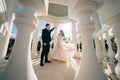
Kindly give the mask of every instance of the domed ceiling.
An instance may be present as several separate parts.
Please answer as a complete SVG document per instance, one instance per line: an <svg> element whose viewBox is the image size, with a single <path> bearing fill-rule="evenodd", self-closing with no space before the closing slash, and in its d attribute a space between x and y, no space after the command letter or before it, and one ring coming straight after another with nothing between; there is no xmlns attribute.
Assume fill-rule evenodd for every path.
<svg viewBox="0 0 120 80"><path fill-rule="evenodd" d="M68 7L65 5L57 4L53 3L49 3L48 14L52 15L56 17L61 17L68 16Z"/></svg>
<svg viewBox="0 0 120 80"><path fill-rule="evenodd" d="M40 16L40 18L53 22L64 23L69 22L71 19L68 18L68 6L69 0L49 0L48 13L48 15L46 16Z"/></svg>

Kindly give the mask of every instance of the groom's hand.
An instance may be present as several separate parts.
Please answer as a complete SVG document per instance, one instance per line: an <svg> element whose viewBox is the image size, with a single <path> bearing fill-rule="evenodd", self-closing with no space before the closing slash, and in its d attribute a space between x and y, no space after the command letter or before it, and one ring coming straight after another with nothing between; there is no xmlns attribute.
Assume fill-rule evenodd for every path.
<svg viewBox="0 0 120 80"><path fill-rule="evenodd" d="M57 26L54 26L54 30L56 27Z"/></svg>
<svg viewBox="0 0 120 80"><path fill-rule="evenodd" d="M48 43L43 43L44 46L48 45L46 44Z"/></svg>

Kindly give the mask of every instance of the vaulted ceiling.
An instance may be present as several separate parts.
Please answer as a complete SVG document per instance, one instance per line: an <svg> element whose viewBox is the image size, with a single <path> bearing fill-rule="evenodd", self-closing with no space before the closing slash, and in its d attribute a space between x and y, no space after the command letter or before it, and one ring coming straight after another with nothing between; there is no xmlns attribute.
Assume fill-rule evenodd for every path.
<svg viewBox="0 0 120 80"><path fill-rule="evenodd" d="M49 14L56 17L61 17L68 16L68 6L69 0L52 0L48 1L51 3L49 3L48 14Z"/></svg>
<svg viewBox="0 0 120 80"><path fill-rule="evenodd" d="M68 19L68 8L69 0L49 0L48 13L48 15L46 16L41 17L46 20L58 22L62 22L63 24L63 22L67 22L71 19Z"/></svg>
<svg viewBox="0 0 120 80"><path fill-rule="evenodd" d="M58 4L62 5L66 5L67 6L69 2L69 0L49 0L50 3Z"/></svg>
<svg viewBox="0 0 120 80"><path fill-rule="evenodd" d="M67 6L58 4L50 3L49 6L48 10L48 14L58 17L61 17L68 16L68 7Z"/></svg>

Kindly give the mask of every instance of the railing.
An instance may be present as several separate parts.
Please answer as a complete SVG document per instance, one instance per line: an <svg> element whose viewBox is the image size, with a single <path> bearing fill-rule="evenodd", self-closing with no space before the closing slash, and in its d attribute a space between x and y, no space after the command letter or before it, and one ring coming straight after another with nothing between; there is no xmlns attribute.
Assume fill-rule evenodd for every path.
<svg viewBox="0 0 120 80"><path fill-rule="evenodd" d="M102 65L104 69L106 74L112 79L110 80L117 80L117 76L119 79L119 76L115 74L119 74L115 71L115 69L120 62L117 62L120 60L116 59L115 55L117 55L118 49L117 51L117 46L118 46L115 40L116 40L116 37L114 33L115 32L114 29L116 27L111 26L107 26L104 28L100 29L96 35L95 35L97 39L96 50L97 48L96 56L97 54L98 59Z"/></svg>
<svg viewBox="0 0 120 80"><path fill-rule="evenodd" d="M2 24L0 27L0 38L4 37L6 33L7 30L5 25L4 27L5 24Z"/></svg>
<svg viewBox="0 0 120 80"><path fill-rule="evenodd" d="M6 8L5 0L0 0L0 38L5 35L7 30L8 30L6 26L6 23L5 23L7 19Z"/></svg>

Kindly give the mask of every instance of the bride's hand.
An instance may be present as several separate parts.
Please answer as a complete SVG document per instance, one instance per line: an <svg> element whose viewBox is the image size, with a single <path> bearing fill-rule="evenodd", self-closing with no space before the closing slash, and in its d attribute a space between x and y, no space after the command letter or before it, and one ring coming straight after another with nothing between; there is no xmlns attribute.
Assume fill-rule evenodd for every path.
<svg viewBox="0 0 120 80"><path fill-rule="evenodd" d="M57 29L57 26L54 26L54 29Z"/></svg>
<svg viewBox="0 0 120 80"><path fill-rule="evenodd" d="M58 26L58 23L55 23L54 25L55 27Z"/></svg>

